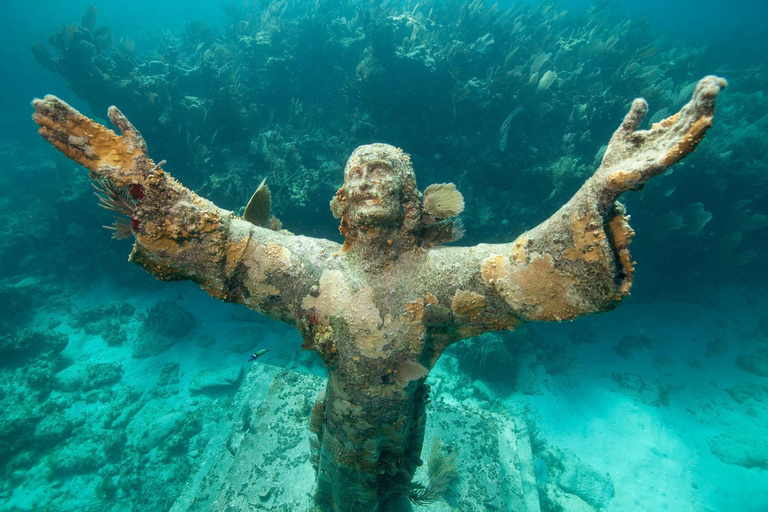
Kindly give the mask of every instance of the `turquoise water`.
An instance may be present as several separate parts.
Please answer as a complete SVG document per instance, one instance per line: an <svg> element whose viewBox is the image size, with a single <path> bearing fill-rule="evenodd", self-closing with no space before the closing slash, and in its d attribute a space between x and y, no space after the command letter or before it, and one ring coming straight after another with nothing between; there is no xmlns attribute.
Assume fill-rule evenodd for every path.
<svg viewBox="0 0 768 512"><path fill-rule="evenodd" d="M265 176L273 193L273 213L294 233L342 241L328 203L341 183L344 161L358 144L387 141L410 154L421 191L430 183L455 182L466 201L462 245L508 241L552 215L595 169L604 146L634 97L646 97L653 123L675 113L690 97L695 81L710 73L728 78L711 130L694 154L624 200L636 233L631 249L637 268L632 294L614 312L560 324L537 324L453 346L430 375L435 404L469 404L526 426L534 439L535 497L541 510L685 511L768 510L768 308L766 303L768 210L768 100L766 96L767 9L763 3L525 3L518 5L448 2L316 2L96 3L98 17L84 17L89 2L9 2L3 15L2 116L0 120L0 306L0 510L184 510L220 439L239 419L244 375L260 363L323 377L320 358L301 350L299 332L240 307L217 302L191 283L161 283L126 261L132 242L110 239L111 214L97 207L86 171L62 156L36 135L29 101L53 93L103 123L108 105L117 105L144 135L152 157L184 184L224 208L240 212ZM302 456L284 456L262 494L245 501L252 510L304 510L309 502L288 492L307 476L291 470ZM461 511L467 494L485 476L466 471L444 499L420 509ZM459 453L459 469L479 460L491 464L495 455L464 450ZM561 472L567 462L580 470L581 486L568 485ZM486 510L504 510L489 494L479 501ZM262 348L273 349L255 363L246 363L249 355ZM287 414L274 407L265 416Z"/></svg>

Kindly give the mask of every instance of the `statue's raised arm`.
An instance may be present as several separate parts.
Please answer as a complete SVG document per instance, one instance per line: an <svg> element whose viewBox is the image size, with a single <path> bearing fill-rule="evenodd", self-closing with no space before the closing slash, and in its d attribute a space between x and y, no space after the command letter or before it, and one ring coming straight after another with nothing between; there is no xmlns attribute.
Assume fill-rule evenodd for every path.
<svg viewBox="0 0 768 512"><path fill-rule="evenodd" d="M307 294L314 272L339 250L339 245L329 241L296 237L254 225L217 206L184 187L161 168L164 162L157 164L148 157L146 144L139 132L116 107L109 108L108 117L122 132L122 136L84 116L57 97L50 95L34 101L34 120L40 125L39 133L66 156L89 169L100 193L102 205L122 215L114 226L116 238L136 236L130 260L161 280L191 280L201 285L209 294L224 301L240 303L274 318L296 326L296 297Z"/></svg>
<svg viewBox="0 0 768 512"><path fill-rule="evenodd" d="M628 248L633 233L623 207L617 200L624 191L640 189L649 179L659 174L694 150L712 124L716 96L726 85L725 79L709 76L700 80L690 101L676 114L655 124L648 130L637 130L648 108L644 99L636 99L608 144L601 165L569 201L547 220L508 244L481 245L471 248L444 248L432 251L433 267L442 269L455 268L449 279L460 284L445 288L454 292L451 304L458 330L473 334L514 326L527 321L565 320L612 309L622 297L628 295L633 279L633 264Z"/></svg>

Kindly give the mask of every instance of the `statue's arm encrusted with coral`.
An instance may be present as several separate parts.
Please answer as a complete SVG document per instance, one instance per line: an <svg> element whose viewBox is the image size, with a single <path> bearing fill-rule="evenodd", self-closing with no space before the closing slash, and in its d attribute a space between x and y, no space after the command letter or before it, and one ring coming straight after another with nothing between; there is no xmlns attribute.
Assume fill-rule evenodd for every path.
<svg viewBox="0 0 768 512"><path fill-rule="evenodd" d="M162 280L191 280L198 283L212 296L230 302L243 303L274 318L296 324L295 297L307 295L311 281L340 246L328 241L297 237L256 226L213 204L183 186L149 158L145 141L139 133L116 107L109 108L109 119L123 132L121 136L83 115L54 96L34 101L34 119L40 126L39 131L42 136L68 157L89 169L101 192L102 204L128 217L115 225L117 237L136 236L130 260Z"/></svg>
<svg viewBox="0 0 768 512"><path fill-rule="evenodd" d="M628 248L633 233L623 206L617 200L624 191L640 189L650 178L658 175L693 151L712 124L715 98L726 84L724 79L708 75L699 82L691 100L678 113L654 125L648 130L637 130L648 108L644 100L636 99L621 125L611 138L600 167L564 206L542 224L523 234L510 244L482 245L465 249L444 248L431 251L430 259L435 272L454 284L447 287L453 295L446 298L451 305L459 338L489 330L507 328L529 321L566 320L611 309L629 292L633 278L633 264Z"/></svg>

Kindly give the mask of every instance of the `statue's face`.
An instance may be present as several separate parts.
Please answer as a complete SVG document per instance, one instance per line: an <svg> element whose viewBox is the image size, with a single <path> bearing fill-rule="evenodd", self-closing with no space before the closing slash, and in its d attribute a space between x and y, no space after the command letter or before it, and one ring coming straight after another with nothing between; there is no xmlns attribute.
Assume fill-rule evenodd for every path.
<svg viewBox="0 0 768 512"><path fill-rule="evenodd" d="M345 171L345 189L348 195L349 205L348 213L350 221L361 227L380 227L384 228L393 227L401 223L404 217L401 194L403 185L400 176L394 171L391 161L385 158L381 158L368 152L360 152L356 151L348 161Z"/></svg>

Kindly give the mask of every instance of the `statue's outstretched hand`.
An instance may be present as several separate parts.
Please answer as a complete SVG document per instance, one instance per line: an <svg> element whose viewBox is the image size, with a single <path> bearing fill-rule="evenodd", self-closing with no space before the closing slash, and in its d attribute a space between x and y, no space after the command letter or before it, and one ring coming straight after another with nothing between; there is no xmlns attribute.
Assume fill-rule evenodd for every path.
<svg viewBox="0 0 768 512"><path fill-rule="evenodd" d="M678 113L655 124L648 130L638 130L648 107L644 99L635 99L623 121L610 140L599 168L566 204L545 221L522 235L512 243L509 255L492 255L484 261L482 272L486 283L490 283L511 307L516 319L533 320L562 320L608 310L629 293L633 280L635 266L628 249L634 232L629 225L625 209L617 200L625 191L636 190L693 151L712 125L716 97L727 84L723 78L708 76L699 81L691 99Z"/></svg>
<svg viewBox="0 0 768 512"><path fill-rule="evenodd" d="M141 135L121 112L114 106L110 107L108 114L110 119L122 132L121 136L83 115L65 102L52 95L48 95L43 99L37 99L33 101L34 112L33 119L40 126L39 133L66 156L82 165L98 175L112 180L119 186L125 186L144 183L151 170L155 169L155 163L148 157L146 143Z"/></svg>
<svg viewBox="0 0 768 512"><path fill-rule="evenodd" d="M640 188L646 181L662 172L683 158L694 150L712 124L715 106L715 98L727 84L725 79L714 76L707 76L700 80L690 101L677 113L655 124L648 130L637 130L646 113L648 106L644 99L635 99L621 125L612 136L607 148L600 167L593 178L599 182L605 196L601 202L613 201L625 191Z"/></svg>

